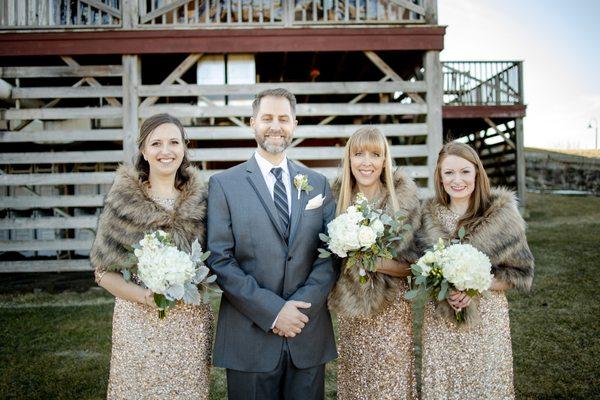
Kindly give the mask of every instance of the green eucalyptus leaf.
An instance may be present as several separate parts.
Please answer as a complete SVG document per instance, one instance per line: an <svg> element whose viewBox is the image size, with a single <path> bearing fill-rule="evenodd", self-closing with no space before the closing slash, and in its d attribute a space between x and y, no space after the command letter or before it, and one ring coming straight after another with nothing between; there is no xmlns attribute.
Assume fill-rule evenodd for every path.
<svg viewBox="0 0 600 400"><path fill-rule="evenodd" d="M406 292L404 296L406 300L411 300L415 298L416 298L419 293L419 291L415 289L414 289Z"/></svg>
<svg viewBox="0 0 600 400"><path fill-rule="evenodd" d="M465 228L464 227L464 226L459 229L458 234L460 241L462 241L465 236L466 232Z"/></svg>
<svg viewBox="0 0 600 400"><path fill-rule="evenodd" d="M201 261L203 262L207 260L211 253L210 251L207 251L203 253L202 254L200 258Z"/></svg>
<svg viewBox="0 0 600 400"><path fill-rule="evenodd" d="M330 240L330 238L326 235L322 233L319 233L319 237L321 241L325 242L329 242Z"/></svg>

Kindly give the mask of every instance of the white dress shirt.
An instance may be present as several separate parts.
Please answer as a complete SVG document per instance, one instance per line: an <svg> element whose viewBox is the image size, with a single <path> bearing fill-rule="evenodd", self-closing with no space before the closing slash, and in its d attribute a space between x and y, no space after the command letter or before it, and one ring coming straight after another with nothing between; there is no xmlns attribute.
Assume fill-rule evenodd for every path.
<svg viewBox="0 0 600 400"><path fill-rule="evenodd" d="M271 168L278 167L282 168L282 180L286 190L288 202L288 214L291 215L291 190L290 175L288 167L287 156L283 158L279 165L274 165L263 157L256 150L255 154L255 158L266 183L271 196L274 200L274 188L276 181L275 176L271 172ZM278 314L271 326L271 330L275 327L279 314Z"/></svg>
<svg viewBox="0 0 600 400"><path fill-rule="evenodd" d="M288 206L288 215L291 215L291 208L292 204L291 193L291 186L290 175L288 167L287 156L285 156L279 165L274 165L263 157L256 150L255 154L255 158L265 181L271 196L274 200L274 188L276 181L275 176L271 172L271 168L278 167L282 168L282 180L286 190Z"/></svg>

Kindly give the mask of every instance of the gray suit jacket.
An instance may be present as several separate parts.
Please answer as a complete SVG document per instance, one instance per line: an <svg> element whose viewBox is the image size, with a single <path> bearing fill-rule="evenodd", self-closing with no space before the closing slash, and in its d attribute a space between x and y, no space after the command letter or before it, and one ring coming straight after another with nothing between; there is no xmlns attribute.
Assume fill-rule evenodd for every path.
<svg viewBox="0 0 600 400"><path fill-rule="evenodd" d="M215 366L246 372L268 372L275 368L279 360L284 340L270 329L277 315L287 300L297 300L312 303L311 308L302 310L310 319L300 334L293 338L287 339L292 360L297 368L307 368L322 364L337 357L330 314L326 306L326 300L337 276L331 259L319 259L317 249L321 244L318 236L334 216L336 206L325 177L311 170L288 162L292 183L292 209L288 245L285 240L273 200L254 157L246 162L211 177L209 184L208 215L208 250L212 251L207 263L217 277L217 282L223 291L219 312L213 360ZM313 189L310 193L302 192L299 200L292 179L297 174L306 174ZM307 201L319 194L326 197L322 207L305 211Z"/></svg>

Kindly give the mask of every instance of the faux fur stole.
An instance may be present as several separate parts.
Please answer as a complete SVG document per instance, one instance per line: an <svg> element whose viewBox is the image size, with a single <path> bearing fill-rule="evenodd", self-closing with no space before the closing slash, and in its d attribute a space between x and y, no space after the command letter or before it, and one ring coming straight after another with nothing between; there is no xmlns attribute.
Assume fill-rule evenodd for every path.
<svg viewBox="0 0 600 400"><path fill-rule="evenodd" d="M346 270L342 263L342 269L338 280L328 299L329 308L341 315L349 317L367 317L372 316L382 311L386 305L396 301L401 287L405 286L404 278L396 278L383 273L367 272L367 282L363 284L359 283L359 278L355 270ZM412 230L403 233L403 240L397 247L399 260L416 260L419 255L414 238L414 231L418 229L420 224L420 215L419 202L417 196L417 188L413 180L401 169L397 169L394 174L394 186L400 209L407 213L404 223L412 225ZM390 215L394 214L387 190L374 205L378 208L384 209ZM340 190L340 183L339 178L332 186L333 195L337 198Z"/></svg>
<svg viewBox="0 0 600 400"><path fill-rule="evenodd" d="M507 282L514 288L525 291L530 290L534 273L534 259L526 239L526 225L518 211L516 198L513 192L504 188L494 188L492 192L492 199L490 205L478 222L466 235L463 242L469 243L488 256L492 264L492 271L497 279ZM422 252L434 245L440 237L445 240L454 239L450 237L453 232L449 232L444 224L440 219L440 205L433 199L429 199L424 202L422 209L421 229L417 233L417 240ZM472 302L470 307L466 311L466 326L472 326L478 322L478 314L475 309L477 302ZM454 312L446 302L441 302L437 312L447 317L453 316Z"/></svg>
<svg viewBox="0 0 600 400"><path fill-rule="evenodd" d="M191 243L197 238L204 247L205 240L205 226L206 204L208 192L197 168L193 167L188 168L189 179L183 186L175 202L174 208L171 212L162 207L150 198L146 185L139 179L139 175L132 166L121 166L117 171L115 180L105 200L104 208L99 220L98 228L90 256L92 266L97 270L104 270L113 264L123 263L127 256L126 245L130 246L142 239L144 234L160 229L171 234L174 242L181 250L190 251Z"/></svg>

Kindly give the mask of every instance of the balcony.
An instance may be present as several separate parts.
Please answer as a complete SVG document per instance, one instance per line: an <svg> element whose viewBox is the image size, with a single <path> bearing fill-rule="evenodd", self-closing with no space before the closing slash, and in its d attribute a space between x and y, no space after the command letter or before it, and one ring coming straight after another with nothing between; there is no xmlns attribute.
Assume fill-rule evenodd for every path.
<svg viewBox="0 0 600 400"><path fill-rule="evenodd" d="M523 99L523 84L522 61L452 61L450 62L442 62L444 97L444 105L457 106L507 106L524 104Z"/></svg>
<svg viewBox="0 0 600 400"><path fill-rule="evenodd" d="M242 28L285 28L315 26L364 26L393 26L414 24L437 25L437 0L138 0L0 0L0 30L11 31L26 31L110 30L129 29L203 28L221 29Z"/></svg>

